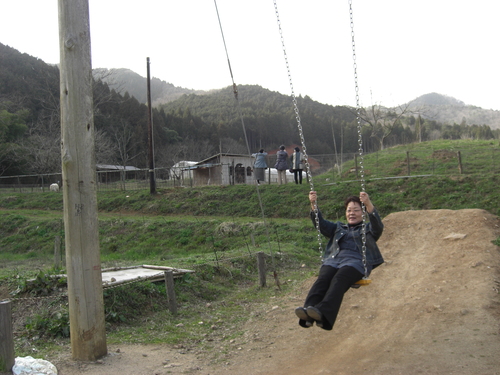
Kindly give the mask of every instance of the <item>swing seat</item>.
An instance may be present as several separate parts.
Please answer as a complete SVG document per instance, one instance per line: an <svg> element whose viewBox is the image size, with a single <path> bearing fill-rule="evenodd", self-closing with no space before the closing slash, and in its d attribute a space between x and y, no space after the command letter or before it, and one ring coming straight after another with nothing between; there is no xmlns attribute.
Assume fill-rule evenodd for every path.
<svg viewBox="0 0 500 375"><path fill-rule="evenodd" d="M362 286L365 286L370 284L371 283L371 279L364 278L351 285L351 288L355 288L356 289Z"/></svg>

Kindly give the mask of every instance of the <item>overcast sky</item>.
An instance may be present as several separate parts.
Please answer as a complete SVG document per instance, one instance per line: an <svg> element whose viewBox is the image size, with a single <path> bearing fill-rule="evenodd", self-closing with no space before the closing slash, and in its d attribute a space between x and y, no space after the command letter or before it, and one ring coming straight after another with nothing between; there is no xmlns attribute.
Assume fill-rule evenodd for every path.
<svg viewBox="0 0 500 375"><path fill-rule="evenodd" d="M500 110L499 90L500 84L500 55L498 49L500 2L488 0L465 1L447 0L352 0L358 80L361 105L379 104L389 106L405 103L421 95L434 92L454 97L466 103L488 109ZM89 0L93 68L128 68L146 77L146 57L151 59L151 75L180 87L205 90L232 85L214 0ZM356 105L355 97L349 4L348 0L276 0L295 95L307 95L320 102L335 105ZM216 0L234 78L237 84L256 84L268 89L290 95L291 91L273 0ZM50 63L59 63L57 0L1 0L0 42Z"/></svg>

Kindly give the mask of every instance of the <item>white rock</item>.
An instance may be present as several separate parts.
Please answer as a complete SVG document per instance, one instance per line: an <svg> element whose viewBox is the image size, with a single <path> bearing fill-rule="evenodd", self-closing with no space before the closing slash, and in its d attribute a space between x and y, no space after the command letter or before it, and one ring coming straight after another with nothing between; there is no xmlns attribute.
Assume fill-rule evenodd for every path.
<svg viewBox="0 0 500 375"><path fill-rule="evenodd" d="M12 369L12 373L15 375L57 375L57 368L51 363L45 360L41 359L35 359L30 356L25 357L15 357L15 363Z"/></svg>

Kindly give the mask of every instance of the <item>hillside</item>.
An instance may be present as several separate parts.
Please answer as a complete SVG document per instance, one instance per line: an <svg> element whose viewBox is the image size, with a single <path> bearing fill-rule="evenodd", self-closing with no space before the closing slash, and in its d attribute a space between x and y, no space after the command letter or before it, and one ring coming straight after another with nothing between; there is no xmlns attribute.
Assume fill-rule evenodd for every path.
<svg viewBox="0 0 500 375"><path fill-rule="evenodd" d="M62 375L139 375L198 374L293 375L312 374L353 375L369 374L380 375L419 374L486 375L495 374L500 365L498 354L500 313L500 225L498 201L500 175L483 161L477 160L477 166L471 175L376 179L367 182L367 188L383 218L385 229L378 243L386 262L372 273L370 286L347 292L334 331L327 332L315 327L306 330L298 326L293 310L303 302L319 265L315 232L308 218L307 185L263 186L259 188L275 250L279 248L278 269L281 287L274 287L271 259L268 263L268 288L259 288L254 277L231 287L238 294L217 294L217 287L227 286L226 280L235 281L251 264L235 261L233 247L249 252L248 229L252 228L257 251L268 251L264 227L254 225L260 213L255 186L238 186L165 189L153 197L146 191L98 192L102 259L114 265L156 264L196 269L196 278L178 282L179 314L174 317L161 308L140 304L139 320L114 326L107 331L109 355L95 362L80 362L71 360L68 339L57 338L58 351L40 351L44 337L39 334L20 349L24 355L43 357L56 365ZM32 267L37 259L48 265L53 255L55 234L61 234L62 195L48 192L10 193L0 195L0 207L3 211L0 246L6 256L4 272L12 275L22 269L19 258L8 258L9 254L25 257L25 266ZM359 181L353 179L330 185L325 175L314 177L322 211L329 218L342 220L341 199L360 191ZM499 143L462 140L446 144L436 141L421 146L426 149L462 149L465 161L471 155L493 155ZM41 298L29 302L19 301L12 306L16 324L21 325L29 310L43 311ZM229 271L220 274L200 261L212 256L217 242L218 268ZM399 162L382 157L395 150L384 150L376 159L387 167L398 168ZM7 298L14 283L2 283L0 287L0 299ZM128 286L123 290L129 304L134 287ZM367 155L367 168L372 164L377 155ZM214 228L231 228L235 231L218 231L214 241ZM291 261L294 253L300 254L300 261ZM240 225L248 220L253 226ZM465 145L473 147L466 154Z"/></svg>

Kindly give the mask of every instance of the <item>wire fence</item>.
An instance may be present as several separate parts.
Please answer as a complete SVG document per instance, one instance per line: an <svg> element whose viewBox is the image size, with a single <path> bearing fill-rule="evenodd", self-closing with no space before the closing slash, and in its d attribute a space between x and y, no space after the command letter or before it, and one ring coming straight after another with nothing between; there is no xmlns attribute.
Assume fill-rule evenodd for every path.
<svg viewBox="0 0 500 375"><path fill-rule="evenodd" d="M481 150L420 150L416 151L386 150L365 155L363 163L366 179L379 179L423 175L453 175L492 174L500 173L500 147L493 147ZM256 184L250 167L238 169L232 164L214 164L213 166L205 165L201 168L192 167L180 168L155 168L155 184L157 188L186 187L213 185ZM353 179L358 177L359 162L357 153L310 155L309 162L313 176L323 175L326 180L340 181ZM134 169L128 170L102 170L96 172L97 191L146 190L150 188L149 169ZM9 176L0 176L0 192L46 192L51 191L50 185L55 184L61 187L62 173ZM266 184L278 184L278 172L272 167L266 170ZM294 174L286 170L286 183L294 183ZM267 161L269 166L273 166L276 160L276 155L270 155Z"/></svg>

